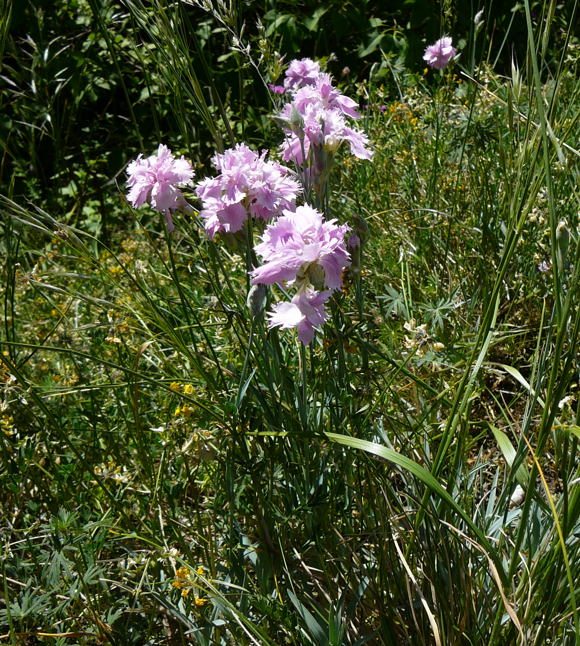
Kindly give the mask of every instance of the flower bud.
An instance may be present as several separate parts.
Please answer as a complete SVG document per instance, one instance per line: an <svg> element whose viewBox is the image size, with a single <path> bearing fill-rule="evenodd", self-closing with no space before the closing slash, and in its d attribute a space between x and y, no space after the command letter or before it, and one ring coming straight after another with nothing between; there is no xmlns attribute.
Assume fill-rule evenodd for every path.
<svg viewBox="0 0 580 646"><path fill-rule="evenodd" d="M475 33L478 33L482 27L484 23L485 22L483 18L484 10L482 9L475 15L474 19Z"/></svg>
<svg viewBox="0 0 580 646"><path fill-rule="evenodd" d="M368 224L365 219L361 216L355 214L353 217L354 222L353 231L358 237L361 245L363 246L368 239L369 235L369 229Z"/></svg>
<svg viewBox="0 0 580 646"><path fill-rule="evenodd" d="M303 117L300 113L296 108L297 107L292 106L292 108L289 119L289 126L291 130L297 134L303 133L304 121Z"/></svg>
<svg viewBox="0 0 580 646"><path fill-rule="evenodd" d="M249 290L246 302L248 308L254 317L259 315L264 309L266 301L266 286L262 284L255 284Z"/></svg>
<svg viewBox="0 0 580 646"><path fill-rule="evenodd" d="M565 266L567 258L570 237L570 233L565 221L561 220L557 226L556 231L557 255L558 255L559 263L561 269Z"/></svg>

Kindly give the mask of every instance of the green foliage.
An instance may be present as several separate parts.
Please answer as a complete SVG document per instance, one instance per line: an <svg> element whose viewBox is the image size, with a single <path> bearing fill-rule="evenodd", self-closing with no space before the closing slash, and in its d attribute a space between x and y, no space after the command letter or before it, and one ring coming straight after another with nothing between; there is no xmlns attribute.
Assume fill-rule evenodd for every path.
<svg viewBox="0 0 580 646"><path fill-rule="evenodd" d="M580 507L577 399L580 255L578 231L578 44L546 3L516 9L505 42L488 39L492 21L466 45L461 68L439 75L412 63L425 46L373 3L146 3L70 2L51 12L41 3L13 6L3 59L3 176L8 193L0 197L3 305L0 377L1 634L12 643L215 644L446 644L574 644L578 633L578 602ZM307 350L287 331L268 330L263 315L250 316L245 240L207 240L196 215L176 214L176 232L163 235L162 215L128 209L112 179L138 150L150 151L161 138L198 161L198 178L212 151L244 136L259 146L271 106L264 86L281 73L280 53L333 52L330 24L344 41L338 62L360 60L347 76L365 108L363 122L376 150L372 164L339 158L328 207L333 216L350 223L363 242L358 260L332 304L332 319ZM505 52L520 18L526 20L526 51L503 76L479 52ZM424 18L427 4L415 1L395 10L416 25ZM454 15L448 2L439 16L448 29ZM264 136L274 148L280 137L271 123ZM368 82L356 73L376 62ZM249 19L263 9L261 27Z"/></svg>

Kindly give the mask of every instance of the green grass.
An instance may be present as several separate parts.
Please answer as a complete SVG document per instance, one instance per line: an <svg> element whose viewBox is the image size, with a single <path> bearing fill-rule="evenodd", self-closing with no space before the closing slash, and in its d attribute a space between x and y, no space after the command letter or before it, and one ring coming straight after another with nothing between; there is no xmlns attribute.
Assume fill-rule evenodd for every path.
<svg viewBox="0 0 580 646"><path fill-rule="evenodd" d="M344 290L333 299L332 319L304 350L292 332L267 330L263 316L249 313L246 248L241 240L207 240L196 215L178 215L173 236L165 235L161 215L147 209L131 210L97 161L87 179L82 165L71 167L77 183L48 203L18 196L24 157L14 166L12 187L2 198L3 318L1 335L0 502L2 514L0 636L8 644L576 645L580 628L578 89L579 45L573 34L560 31L550 3L536 7L534 19L527 3L528 54L500 76L490 61L462 62L447 73L398 70L356 79L348 92L368 104L363 120L376 154L371 163L344 158L335 166L327 212L352 226L364 242ZM125 81L122 95L132 102L135 84L131 71L141 67L150 88L148 107L136 100L130 136L148 150L169 106L182 152L190 152L199 179L207 169L207 150L248 134L256 139L269 110L253 104L246 114L209 86L210 65L188 49L189 13L145 10L139 1L127 2L128 14L104 14L91 23L102 55ZM255 64L268 82L277 52L260 61L252 38L242 34L233 61L240 89L236 101L255 83ZM235 14L207 15L208 25L226 40L241 27ZM114 26L130 26L141 48L116 37ZM268 124L264 139L273 146L277 129ZM158 47L177 23L170 48ZM4 149L17 156L30 142ZM88 3L93 16L108 4ZM251 62L244 58L245 43L253 45ZM140 118L150 109L150 121L140 130Z"/></svg>

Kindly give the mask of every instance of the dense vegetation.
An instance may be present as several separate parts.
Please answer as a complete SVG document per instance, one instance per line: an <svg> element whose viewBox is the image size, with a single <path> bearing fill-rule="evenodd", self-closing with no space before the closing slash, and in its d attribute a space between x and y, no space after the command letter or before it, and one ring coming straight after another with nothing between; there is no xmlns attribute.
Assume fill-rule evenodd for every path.
<svg viewBox="0 0 580 646"><path fill-rule="evenodd" d="M574 31L577 2L500 2L466 13L464 3L398 2L344 2L67 0L57 3L0 1L0 140L2 291L0 435L0 641L12 644L258 644L262 645L577 644L579 632L580 492L578 387L580 317L578 39ZM344 94L356 99L374 156L369 162L338 153L320 209L349 226L361 242L329 307L330 319L306 347L292 330L269 329L265 314L248 299L252 234L257 240L264 226L208 239L197 211L202 207L193 189L184 191L194 211L174 213L175 231L168 233L163 215L150 208L132 209L126 198L126 165L140 153L148 156L163 142L192 162L196 181L215 175L212 156L242 141L275 157L283 136L276 115L286 99L267 88L282 81L289 61L306 56L319 59ZM426 68L422 51L443 33L452 35L461 55L442 71ZM268 288L268 307L282 292Z"/></svg>

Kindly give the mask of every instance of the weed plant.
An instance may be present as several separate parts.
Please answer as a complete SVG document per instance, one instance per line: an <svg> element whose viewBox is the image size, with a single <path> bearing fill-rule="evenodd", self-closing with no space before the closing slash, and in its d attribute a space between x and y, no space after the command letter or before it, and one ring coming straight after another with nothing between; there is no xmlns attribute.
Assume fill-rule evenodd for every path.
<svg viewBox="0 0 580 646"><path fill-rule="evenodd" d="M126 204L124 174L100 184L97 198L87 182L87 206L111 216L106 232L64 212L66 195L38 204L33 180L28 201L8 189L2 197L3 304L0 421L1 589L0 638L10 644L169 644L350 645L577 644L580 631L578 600L580 527L578 369L580 257L578 226L579 44L572 31L557 30L555 3L526 3L526 55L512 62L510 75L498 75L490 58L459 60L446 71L395 69L387 55L380 73L346 82L364 107L363 125L375 152L371 163L339 157L327 192L326 213L350 225L362 241L332 306L332 318L305 348L292 331L268 329L264 315L249 312L248 240L226 234L209 241L196 213L175 213L175 232L168 234L161 214ZM132 25L144 45L129 46L103 17L90 24L102 52L124 82L133 114L131 136L153 151L159 104L151 98L148 126L140 126L145 106L132 105L133 69L170 94L175 144L195 162L197 178L211 175L207 153L260 134L273 150L282 138L259 105L238 109L219 87L220 58L204 62L189 49L187 4L127 2L120 25ZM200 2L209 29L223 36L222 62L237 60L240 106L253 84L261 94L282 70L274 47L263 57L230 4ZM14 158L14 178L24 176L26 142L10 140L3 150ZM472 32L493 50L483 21Z"/></svg>

